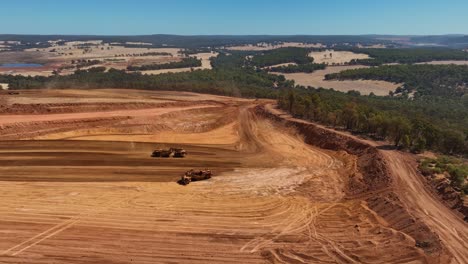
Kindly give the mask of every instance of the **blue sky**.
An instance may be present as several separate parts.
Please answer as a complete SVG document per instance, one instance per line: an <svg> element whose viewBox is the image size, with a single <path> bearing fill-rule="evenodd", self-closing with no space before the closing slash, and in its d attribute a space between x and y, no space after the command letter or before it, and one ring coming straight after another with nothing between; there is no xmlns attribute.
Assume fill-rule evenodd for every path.
<svg viewBox="0 0 468 264"><path fill-rule="evenodd" d="M180 34L184 35L211 34L314 34L322 35L337 34L436 34L468 33L468 0L462 0L289 0L233 0L229 1L201 0L79 0L72 1L63 0L13 0L0 2L0 34L94 34L117 35L160 34Z"/></svg>

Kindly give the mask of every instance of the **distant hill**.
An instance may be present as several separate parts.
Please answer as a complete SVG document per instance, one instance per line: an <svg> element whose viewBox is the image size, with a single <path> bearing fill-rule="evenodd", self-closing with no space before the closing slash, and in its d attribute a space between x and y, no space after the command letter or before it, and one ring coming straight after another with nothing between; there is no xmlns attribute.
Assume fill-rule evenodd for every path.
<svg viewBox="0 0 468 264"><path fill-rule="evenodd" d="M468 36L466 35L442 35L438 36L423 36L413 37L409 40L414 44L433 45L446 46L456 48L467 48L468 46Z"/></svg>
<svg viewBox="0 0 468 264"><path fill-rule="evenodd" d="M173 35L160 34L154 35L124 36L109 36L87 35L0 35L0 41L20 41L25 44L28 43L47 42L49 40L80 41L93 40L102 40L107 43L118 42L124 43L127 42L140 42L151 43L156 47L168 45L169 46L185 48L210 47L215 47L231 45L235 45L254 44L264 42L270 43L279 42L295 42L310 43L335 44L341 44L345 43L354 44L374 44L390 42L391 41L380 40L372 36L360 36L342 35L324 36L302 35L218 35L195 35L191 36Z"/></svg>
<svg viewBox="0 0 468 264"><path fill-rule="evenodd" d="M442 46L454 48L468 48L468 35L462 35L413 36L383 35L192 35L188 36L164 34L125 36L93 35L26 35L4 34L0 36L0 41L20 41L23 45L28 46L35 45L39 42L44 45L50 40L78 41L97 40L102 40L106 43L139 43L137 42L151 43L153 47L160 47L167 46L183 48L217 47L264 43L292 42L309 43L321 43L325 45L354 45L359 44L364 45L383 44L395 46Z"/></svg>

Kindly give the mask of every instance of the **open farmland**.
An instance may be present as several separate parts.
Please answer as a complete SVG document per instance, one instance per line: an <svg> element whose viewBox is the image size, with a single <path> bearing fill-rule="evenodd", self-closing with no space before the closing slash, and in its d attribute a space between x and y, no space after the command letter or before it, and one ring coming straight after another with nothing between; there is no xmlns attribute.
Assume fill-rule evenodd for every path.
<svg viewBox="0 0 468 264"><path fill-rule="evenodd" d="M352 60L363 59L367 59L370 57L366 54L363 54L355 53L348 51L347 51L346 51L324 50L326 51L319 51L321 52L315 51L310 53L309 56L313 58L315 63L324 63L330 65L339 65L350 62Z"/></svg>
<svg viewBox="0 0 468 264"><path fill-rule="evenodd" d="M33 61L42 64L34 67L0 67L0 74L9 74L27 76L51 76L56 72L61 75L69 75L74 73L78 69L84 70L95 67L103 67L107 70L112 68L121 70L125 70L130 65L163 64L182 60L183 55L180 53L181 49L177 48L154 48L147 44L133 43L125 43L133 46L124 46L120 43L104 43L100 40L92 41L72 41L68 42L52 41L50 47L44 48L33 48L20 51L3 53L0 62L29 62ZM204 69L210 66L209 61L209 56L216 56L216 54L206 53L195 54L204 62L202 68ZM174 69L170 69L166 71L154 72L152 74L170 72ZM190 67L185 69L175 69L177 71L190 71Z"/></svg>
<svg viewBox="0 0 468 264"><path fill-rule="evenodd" d="M45 48L41 48L27 49L23 51L5 53L0 59L0 63L7 62L36 61L42 65L32 67L28 66L22 67L0 67L0 74L7 74L27 76L52 76L55 72L60 75L71 75L78 69L85 70L96 67L102 67L106 70L112 69L126 70L128 66L137 66L157 64L163 65L168 63L181 61L185 56L181 53L181 49L177 48L153 48L146 43L125 43L128 45L135 45L139 47L128 47L118 43L104 43L100 40L93 41L52 42L52 46ZM158 74L172 72L185 72L200 69L211 69L210 58L218 56L217 52L201 52L190 55L190 57L195 57L201 60L202 64L200 67L190 67L171 69L147 70L141 72L144 74Z"/></svg>
<svg viewBox="0 0 468 264"><path fill-rule="evenodd" d="M176 48L159 48L145 47L148 45L141 45L142 47L127 47L118 43L114 44L102 43L101 39L93 41L78 41L66 42L62 44L55 44L48 48L36 49L29 49L24 51L35 52L49 54L52 58L57 60L66 59L92 59L96 58L129 57L134 54L141 54L155 52L165 52L176 56L180 49Z"/></svg>
<svg viewBox="0 0 468 264"><path fill-rule="evenodd" d="M211 58L215 57L219 54L215 52L211 52L207 53L197 53L189 56L201 60L201 66L197 67L178 68L172 69L149 70L141 71L144 74L157 74L168 73L187 72L193 70L197 70L212 69L210 59Z"/></svg>
<svg viewBox="0 0 468 264"><path fill-rule="evenodd" d="M319 87L338 90L339 91L345 92L353 90L358 91L363 95L367 95L373 93L376 95L384 96L388 95L390 91L393 91L401 85L389 82L376 80L346 80L342 81L332 80L325 80L325 75L339 72L350 69L364 68L367 66L355 65L351 66L330 66L323 70L318 70L312 73L281 73L288 79L294 80L296 84L306 86L311 86L318 89Z"/></svg>
<svg viewBox="0 0 468 264"><path fill-rule="evenodd" d="M427 62L415 63L418 64L425 64L442 65L448 65L452 64L457 65L468 65L468 60L464 61L458 60L451 60L453 61L448 60L446 61L433 61Z"/></svg>
<svg viewBox="0 0 468 264"><path fill-rule="evenodd" d="M464 223L439 202L423 191L407 204L404 184L397 190L392 186L393 169L404 175L406 167L380 167L379 163L373 163L379 174L364 165L373 160L392 158L403 164L411 161L390 150L383 156L371 146L350 137L330 132L329 137L315 137L322 129L291 118L272 108L273 101L244 99L188 93L106 89L102 90L67 90L21 91L19 95L2 96L7 101L0 110L0 183L2 190L0 202L0 263L61 263L78 261L82 263L162 263L166 262L191 263L250 263L388 263L404 261L410 263L462 263L468 260L463 243L468 236ZM189 168L211 168L216 176L209 180L182 186L175 182ZM150 157L151 151L158 146L181 146L190 154L184 159L158 159ZM412 188L424 189L415 174L409 175L397 181L410 181ZM449 229L433 224L440 219L451 224ZM424 248L416 247L417 241L425 241L429 245ZM427 221L422 217L426 208L430 208L426 215ZM433 208L442 211L443 215L436 214Z"/></svg>
<svg viewBox="0 0 468 264"><path fill-rule="evenodd" d="M276 49L281 48L291 47L312 48L321 48L325 47L323 44L319 43L312 43L314 44L308 43L289 42L285 42L280 44L262 43L259 43L255 45L251 44L246 45L232 46L227 47L228 50L243 51L263 51Z"/></svg>

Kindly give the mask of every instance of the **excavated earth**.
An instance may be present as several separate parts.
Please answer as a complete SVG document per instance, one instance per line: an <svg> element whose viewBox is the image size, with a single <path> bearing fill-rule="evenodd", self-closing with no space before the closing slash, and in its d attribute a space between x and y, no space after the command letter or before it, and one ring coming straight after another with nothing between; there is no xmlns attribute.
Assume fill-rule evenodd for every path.
<svg viewBox="0 0 468 264"><path fill-rule="evenodd" d="M272 101L252 100L188 93L106 89L102 90L42 90L0 95L0 263L468 263L468 229L462 218L443 204L426 187L411 155L381 148L378 144L292 118L275 109ZM215 176L211 179L182 186L175 183L185 171L192 168L214 170ZM185 158L150 158L151 150L161 147L184 147L190 154Z"/></svg>

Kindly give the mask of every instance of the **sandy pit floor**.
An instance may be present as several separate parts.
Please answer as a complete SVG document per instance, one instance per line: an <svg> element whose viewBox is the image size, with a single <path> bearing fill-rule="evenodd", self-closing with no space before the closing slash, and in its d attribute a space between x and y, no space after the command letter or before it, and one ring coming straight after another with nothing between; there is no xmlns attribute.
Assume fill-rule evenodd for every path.
<svg viewBox="0 0 468 264"><path fill-rule="evenodd" d="M321 87L346 92L352 90L359 91L362 95L367 95L371 93L382 96L388 95L390 91L393 91L402 85L384 81L372 80L346 80L342 81L334 80L325 80L325 75L350 69L354 69L366 67L367 66L356 65L351 66L329 66L325 69L316 71L312 73L286 73L288 74L280 73L288 79L294 80L296 84L306 86L311 86L315 88Z"/></svg>
<svg viewBox="0 0 468 264"><path fill-rule="evenodd" d="M399 219L391 210L382 209L378 213L370 209L364 197L348 197L344 192L347 180L356 172L356 157L341 151L324 150L307 144L294 130L256 114L254 107L265 102L190 93L108 90L29 91L21 94L23 104L30 98L41 98L45 107L52 107L56 97L84 99L93 98L112 102L116 98L123 100L112 109L107 108L82 111L79 104L63 108L60 113L48 114L26 107L18 114L0 113L0 256L0 263L427 263L435 258L415 245L415 240L406 233L393 228L382 216ZM176 183L182 173L191 168L213 170L215 175L212 179L183 186ZM188 152L187 158L151 158L150 154L156 147L183 146ZM135 108L143 97L154 103ZM411 229L411 221L405 223Z"/></svg>

